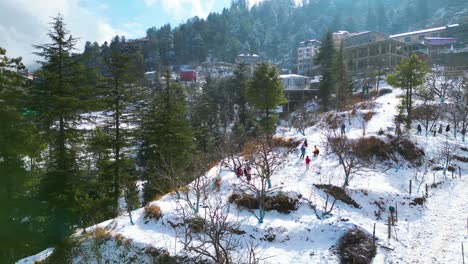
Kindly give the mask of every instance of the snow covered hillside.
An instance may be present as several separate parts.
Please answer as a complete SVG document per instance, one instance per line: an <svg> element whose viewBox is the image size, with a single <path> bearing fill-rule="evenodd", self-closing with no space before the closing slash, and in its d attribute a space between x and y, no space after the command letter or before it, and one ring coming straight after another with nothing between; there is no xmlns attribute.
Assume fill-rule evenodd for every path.
<svg viewBox="0 0 468 264"><path fill-rule="evenodd" d="M198 216L204 218L212 216L213 208L222 207L220 218L224 217L235 224L227 237L232 246L232 257L236 263L249 263L249 257L255 256L259 263L340 263L337 247L339 239L348 229L359 228L372 235L375 223L377 251L373 263L462 263L461 243L468 247L467 219L468 215L468 165L461 161L453 160L451 169L444 171L440 158L442 150L448 145L457 156L468 158L468 145L452 134L444 132L435 136L416 135L416 129L411 129L409 137L424 153L421 167L415 166L398 155L384 162L375 160L354 174L350 180L345 192L359 205L355 206L338 200L330 214L324 215L324 207L330 208L329 194L315 186L329 184L341 187L345 180L343 170L336 155L330 151L325 137L334 131L326 129L327 115L323 115L322 122L305 129L305 136L294 129L278 126L278 137L291 138L298 142L309 141L306 153L312 159L309 171L300 157L299 145L295 151L280 150L282 159L277 170L271 178L272 195L282 193L297 199L297 209L285 214L272 210L266 212L263 224L253 215L259 211L239 208L228 200L233 192L241 193L247 183L239 179L234 172L221 163L213 167L203 179L204 192ZM132 212L135 225L131 225L128 214L102 223L87 230L89 235L76 234L77 246L72 263L151 263L156 258L176 256L175 262L186 263L195 260L198 255L192 248L202 249L201 241L213 239L194 232L194 222L188 222L183 219L196 219L192 205L187 204L186 199L180 198L173 192L150 204L159 206L162 214L160 219L145 219L145 207ZM362 138L364 127L366 137L374 136L386 142L395 136L393 118L397 113L400 91L394 88L392 92L379 97L373 103L367 102L358 104L353 111L336 113L335 117L344 121L346 126L346 136L350 139ZM391 227L391 238L388 238L388 219L390 206L396 207L398 216L395 226ZM16 262L23 264L47 257L50 251ZM322 151L317 157L313 157L312 151L314 144ZM197 197L193 191L188 194L192 202ZM424 204L416 204L426 196L426 184L428 193ZM412 180L412 190L409 194L409 180ZM367 122L363 118L366 114L371 117ZM208 252L213 253L215 249L207 247ZM259 184L254 177L252 184Z"/></svg>

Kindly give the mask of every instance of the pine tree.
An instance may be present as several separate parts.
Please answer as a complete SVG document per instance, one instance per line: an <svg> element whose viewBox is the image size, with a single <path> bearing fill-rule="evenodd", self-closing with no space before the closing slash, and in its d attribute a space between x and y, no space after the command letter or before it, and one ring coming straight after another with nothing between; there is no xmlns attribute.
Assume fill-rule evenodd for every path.
<svg viewBox="0 0 468 264"><path fill-rule="evenodd" d="M326 111L329 105L329 100L331 93L335 86L334 66L335 54L336 53L332 36L332 32L328 32L324 37L318 53L316 59L316 63L320 64L321 70L321 77L319 89L319 98L321 101L323 110Z"/></svg>
<svg viewBox="0 0 468 264"><path fill-rule="evenodd" d="M69 231L75 220L73 207L77 204L75 193L78 187L77 183L82 175L77 162L77 142L80 133L73 127L80 118L79 111L87 109L86 103L83 99L88 92L87 87L80 84L83 69L78 58L72 54L77 40L68 33L62 15L53 18L52 27L48 34L52 43L34 46L38 51L34 53L44 60L39 62L41 68L37 75L39 80L33 91L35 104L33 110L39 112L38 117L47 133L47 140L49 144L49 155L46 172L42 180L41 197L47 201L52 210L52 219L49 223L51 232L57 240L63 239Z"/></svg>
<svg viewBox="0 0 468 264"><path fill-rule="evenodd" d="M278 106L287 102L286 98L284 97L282 84L279 78L279 73L276 67L266 62L263 62L258 64L253 76L246 91L246 99L254 108L258 112L260 133L270 136L275 132L276 124L278 117L276 110Z"/></svg>
<svg viewBox="0 0 468 264"><path fill-rule="evenodd" d="M407 114L406 120L407 124L407 128L411 126L413 105L412 100L413 90L417 88L420 85L424 83L424 78L429 69L426 63L415 54L412 54L410 58L401 61L400 64L395 67L392 73L388 74L386 79L387 83L391 85L405 90L406 94L403 104Z"/></svg>
<svg viewBox="0 0 468 264"><path fill-rule="evenodd" d="M346 66L346 62L344 58L343 45L341 45L339 50L336 55L335 63L336 85L336 91L337 109L343 109L346 105L351 95L351 88L349 74Z"/></svg>
<svg viewBox="0 0 468 264"><path fill-rule="evenodd" d="M143 178L147 181L144 187L144 200L147 202L154 198L156 194L164 193L177 186L188 182L185 172L188 167L193 149L193 133L187 115L186 97L182 86L176 83L171 82L169 72L167 72L165 78L165 84L160 91L156 92L155 96L151 105L150 109L143 118L142 123L142 137L143 143L141 147L140 159L144 169L143 174Z"/></svg>
<svg viewBox="0 0 468 264"><path fill-rule="evenodd" d="M113 166L114 170L113 177L113 189L114 209L116 213L118 209L118 200L120 197L122 189L121 185L122 179L121 174L124 169L122 164L126 162L128 154L124 152L124 148L128 146L131 131L122 126L128 126L133 122L137 122L133 118L135 113L133 113L138 100L140 100L142 95L140 83L143 77L143 61L141 57L138 53L126 50L125 41L116 36L111 43L109 56L104 59L108 70L104 73L103 90L103 98L106 111L110 114L111 120L108 131L110 135L110 147L112 150L114 159Z"/></svg>

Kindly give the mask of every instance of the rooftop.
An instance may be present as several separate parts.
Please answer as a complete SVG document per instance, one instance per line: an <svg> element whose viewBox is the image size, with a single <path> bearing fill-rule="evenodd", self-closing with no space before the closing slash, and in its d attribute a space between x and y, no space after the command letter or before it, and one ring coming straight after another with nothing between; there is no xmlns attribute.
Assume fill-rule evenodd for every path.
<svg viewBox="0 0 468 264"><path fill-rule="evenodd" d="M432 28L416 31L409 32L392 35L390 35L390 38L394 38L399 37L408 36L416 34L426 33L436 31L442 30L448 28L456 27L460 25L458 24L453 24L449 25L441 27Z"/></svg>

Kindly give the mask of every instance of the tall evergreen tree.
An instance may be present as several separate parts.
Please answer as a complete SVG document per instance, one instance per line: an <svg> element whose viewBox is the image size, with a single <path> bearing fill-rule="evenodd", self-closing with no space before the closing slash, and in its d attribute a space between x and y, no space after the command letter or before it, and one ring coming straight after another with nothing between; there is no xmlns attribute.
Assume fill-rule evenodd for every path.
<svg viewBox="0 0 468 264"><path fill-rule="evenodd" d="M147 181L144 187L144 200L147 202L154 198L156 194L164 193L180 184L186 183L188 180L185 176L186 169L188 168L193 149L193 135L187 115L186 97L182 86L176 83L171 82L169 72L167 72L165 78L165 84L156 93L152 103L150 109L143 118L142 123L142 137L143 143L141 147L141 161L143 169L143 178Z"/></svg>
<svg viewBox="0 0 468 264"><path fill-rule="evenodd" d="M424 78L429 69L426 63L415 54L414 53L411 57L405 60L402 60L400 64L396 66L392 73L388 74L386 79L389 84L396 87L406 90L406 96L404 97L403 104L407 114L406 122L408 127L411 127L413 103L412 101L413 90L417 88L420 85L424 83Z"/></svg>
<svg viewBox="0 0 468 264"><path fill-rule="evenodd" d="M125 164L128 164L128 153L124 153L124 148L128 146L131 131L128 128L130 124L136 122L133 112L139 99L142 95L141 84L143 77L143 62L142 57L139 53L126 50L127 49L125 41L116 36L110 44L110 49L109 56L104 59L108 70L104 75L103 90L103 97L106 111L110 114L111 120L109 127L110 139L110 146L112 150L114 159L113 166L114 170L113 177L113 195L115 212L118 208L118 199L120 198L122 189L121 184L123 180L122 176L122 172L126 171Z"/></svg>
<svg viewBox="0 0 468 264"><path fill-rule="evenodd" d="M344 58L343 45L341 45L336 55L335 62L336 86L336 100L337 106L336 104L337 109L343 109L349 101L351 94L351 84L348 71L347 72L347 67L346 62Z"/></svg>
<svg viewBox="0 0 468 264"><path fill-rule="evenodd" d="M82 99L87 92L86 87L80 84L83 68L77 57L72 54L77 40L71 36L67 30L62 15L57 15L51 23L52 27L48 34L52 43L41 45L35 45L37 55L44 60L39 62L41 68L37 75L39 80L32 92L35 97L34 110L38 112L38 116L44 129L47 133L47 138L49 145L49 157L46 172L42 181L41 195L44 200L48 201L52 214L52 219L49 223L51 232L55 233L56 239L61 240L66 235L76 219L73 215L73 208L77 203L75 193L81 174L76 159L77 151L78 131L74 128L76 123L80 119L79 111L86 109L86 104Z"/></svg>
<svg viewBox="0 0 468 264"><path fill-rule="evenodd" d="M259 122L260 133L270 136L275 132L276 124L278 117L276 110L278 106L287 102L287 101L283 93L283 86L279 77L279 73L276 67L267 62L263 62L258 64L253 76L246 91L246 99L257 111L260 119Z"/></svg>
<svg viewBox="0 0 468 264"><path fill-rule="evenodd" d="M320 81L319 92L319 98L322 104L322 108L326 111L328 109L330 96L335 86L334 66L335 54L336 53L332 36L332 32L328 32L324 37L317 56L316 61L320 66L322 76Z"/></svg>

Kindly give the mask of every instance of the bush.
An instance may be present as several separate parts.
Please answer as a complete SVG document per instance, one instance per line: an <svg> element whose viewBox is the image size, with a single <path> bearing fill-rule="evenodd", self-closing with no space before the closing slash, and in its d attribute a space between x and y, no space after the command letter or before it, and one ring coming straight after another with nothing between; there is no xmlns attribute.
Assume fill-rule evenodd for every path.
<svg viewBox="0 0 468 264"><path fill-rule="evenodd" d="M464 162L468 162L468 157L458 156L459 155L455 155L452 157L459 161Z"/></svg>
<svg viewBox="0 0 468 264"><path fill-rule="evenodd" d="M382 89L380 89L378 93L378 96L381 96L387 94L392 93L392 89L386 88Z"/></svg>
<svg viewBox="0 0 468 264"><path fill-rule="evenodd" d="M273 146L278 147L284 147L290 149L294 149L298 146L300 142L298 141L293 140L295 139L289 138L287 139L283 137L273 137Z"/></svg>
<svg viewBox="0 0 468 264"><path fill-rule="evenodd" d="M293 197L295 198L290 197L286 194L281 192L277 195L271 197L267 197L266 201L265 210L266 211L275 210L281 213L289 214L292 210L293 211L297 210L297 205L299 201L300 197L301 196Z"/></svg>
<svg viewBox="0 0 468 264"><path fill-rule="evenodd" d="M95 237L97 241L105 241L111 238L111 236L108 231L107 232L104 228L98 227L93 231L94 237Z"/></svg>
<svg viewBox="0 0 468 264"><path fill-rule="evenodd" d="M367 161L371 160L371 158L375 157L383 161L390 159L389 153L391 153L391 150L387 144L382 140L376 137L373 136L369 137L363 137L356 140L353 147L354 152L357 157Z"/></svg>
<svg viewBox="0 0 468 264"><path fill-rule="evenodd" d="M163 215L160 207L156 205L150 205L144 208L144 218L147 219L152 219L156 221L158 221Z"/></svg>
<svg viewBox="0 0 468 264"><path fill-rule="evenodd" d="M231 203L235 203L239 209L247 208L248 209L259 209L259 201L257 198L250 194L244 194L240 195L236 193L232 193L228 200Z"/></svg>
<svg viewBox="0 0 468 264"><path fill-rule="evenodd" d="M334 197L334 198L352 206L356 208L361 208L361 206L348 195L346 193L342 188L333 185L325 184L314 184L314 186L328 193Z"/></svg>
<svg viewBox="0 0 468 264"><path fill-rule="evenodd" d="M376 254L376 249L373 244L372 237L363 231L359 229L351 229L342 236L339 241L338 249L342 264L367 264L371 263L373 258Z"/></svg>
<svg viewBox="0 0 468 264"><path fill-rule="evenodd" d="M423 205L425 203L426 199L425 197L419 197L412 200L414 201L409 204L411 205Z"/></svg>
<svg viewBox="0 0 468 264"><path fill-rule="evenodd" d="M408 139L404 138L400 138L392 141L391 143L393 147L393 149L397 151L400 155L408 161L417 164L418 166L422 164L422 159L425 154L423 150L416 146L413 142Z"/></svg>
<svg viewBox="0 0 468 264"><path fill-rule="evenodd" d="M369 122L372 118L374 114L375 113L370 111L363 115L363 119L367 122Z"/></svg>
<svg viewBox="0 0 468 264"><path fill-rule="evenodd" d="M199 233L203 231L205 229L206 221L201 217L197 215L190 219L189 218L188 224L189 228L195 233Z"/></svg>

